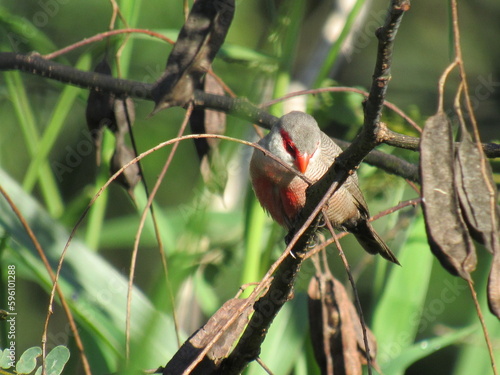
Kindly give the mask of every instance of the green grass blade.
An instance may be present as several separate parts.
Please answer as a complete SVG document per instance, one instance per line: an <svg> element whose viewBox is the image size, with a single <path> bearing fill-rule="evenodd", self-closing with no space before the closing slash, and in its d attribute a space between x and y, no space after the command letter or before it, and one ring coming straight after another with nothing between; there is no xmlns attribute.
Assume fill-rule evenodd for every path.
<svg viewBox="0 0 500 375"><path fill-rule="evenodd" d="M381 257L377 257L377 260L375 264L375 276L373 284L373 289L374 301L378 301L379 297L383 292L384 284L387 273L387 269L392 265ZM391 193L392 198L388 206L395 206L403 200L404 193L408 188L406 182L401 181L397 184L393 184ZM403 214L401 210L391 215L388 215L387 221L386 228L392 228L396 227L397 223L401 218ZM391 247L397 241L393 241L389 246Z"/></svg>
<svg viewBox="0 0 500 375"><path fill-rule="evenodd" d="M332 45L326 59L321 67L317 76L313 87L317 88L321 86L323 82L328 76L338 58L340 52L343 45L345 41L349 35L361 10L365 4L366 0L358 0L354 5L348 17L347 18L343 29L336 41Z"/></svg>
<svg viewBox="0 0 500 375"><path fill-rule="evenodd" d="M478 331L479 327L476 325L450 332L450 333L427 340L421 341L407 348L397 357L392 360L384 369L384 374L403 374L408 367L419 360L429 356L435 352L445 347L459 342L474 332ZM475 373L477 370L477 363L475 363L474 371L467 373L470 374ZM479 374L485 374L488 372L477 372Z"/></svg>
<svg viewBox="0 0 500 375"><path fill-rule="evenodd" d="M399 256L402 267L393 266L382 296L376 307L372 327L378 343L378 361L383 369L390 363L391 359L396 357L413 343L418 327L421 308L425 302L432 266L433 256L428 247L424 226L423 215L419 214L416 218L409 236Z"/></svg>
<svg viewBox="0 0 500 375"><path fill-rule="evenodd" d="M28 99L24 85L19 72L18 71L4 73L6 83L12 103L26 143L30 156L35 156L40 138L36 125L34 113ZM63 203L53 174L49 164L45 161L40 167L38 171L40 177L40 185L45 202L49 211L53 217L59 217L62 213L64 209Z"/></svg>
<svg viewBox="0 0 500 375"><path fill-rule="evenodd" d="M99 197L94 203L89 212L85 236L85 240L88 247L96 251L98 250L102 233L102 228L106 212L106 208L108 204L109 188L108 188L103 191ZM115 137L106 129L103 133L101 148L101 164L95 181L94 194L96 194L99 190L107 181L110 177L110 162L113 152L115 141Z"/></svg>
<svg viewBox="0 0 500 375"><path fill-rule="evenodd" d="M143 5L141 0L129 0L127 1L120 1L120 10L123 16L126 20L129 27L136 27ZM123 77L127 77L129 72L130 65L133 51L134 38L129 38L127 44L122 51L120 61L121 73Z"/></svg>
<svg viewBox="0 0 500 375"><path fill-rule="evenodd" d="M70 85L66 85L61 95L49 120L44 133L36 148L36 153L34 154L23 181L23 188L27 191L32 191L39 175L39 170L43 164L48 164L48 160L49 154L55 143L71 111L75 104L75 100L82 89ZM78 61L75 67L80 70L89 70L91 62L91 58L89 54L84 54Z"/></svg>
<svg viewBox="0 0 500 375"><path fill-rule="evenodd" d="M0 26L4 26L8 30L7 37L11 48L16 52L26 52L31 50L35 50L40 53L43 54L51 52L57 49L54 43L46 36L41 27L34 26L26 17L21 17L11 13L4 7L0 7Z"/></svg>
<svg viewBox="0 0 500 375"><path fill-rule="evenodd" d="M304 12L306 2L302 0L283 4L283 10L279 17L279 26L285 28L284 36L275 42L276 55L279 57L279 69L276 75L274 87L273 97L280 97L288 93L293 65L295 58L296 50L301 28ZM283 115L283 103L278 103L272 107L272 113L278 116Z"/></svg>
<svg viewBox="0 0 500 375"><path fill-rule="evenodd" d="M250 196L246 230L245 240L246 246L242 274L240 282L243 284L259 281L261 276L261 268L266 266L265 264L261 264L263 248L264 248L263 239L265 226L269 223L266 219L266 214L260 205L258 201L254 196ZM253 191L249 194L253 195Z"/></svg>

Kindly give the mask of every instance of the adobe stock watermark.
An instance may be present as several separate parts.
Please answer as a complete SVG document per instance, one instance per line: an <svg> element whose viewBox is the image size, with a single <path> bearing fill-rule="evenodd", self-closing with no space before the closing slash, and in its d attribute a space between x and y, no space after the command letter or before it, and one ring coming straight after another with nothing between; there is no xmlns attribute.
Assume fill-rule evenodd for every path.
<svg viewBox="0 0 500 375"><path fill-rule="evenodd" d="M353 39L348 47L344 49L344 57L347 63L351 63L353 59L353 55L358 54L372 42L375 38L375 34L377 29L384 25L386 15L386 11L382 10L377 12L372 10L369 14L363 28L356 32Z"/></svg>
<svg viewBox="0 0 500 375"><path fill-rule="evenodd" d="M40 0L35 3L34 9L36 9L31 16L31 23L37 28L44 28L49 23L50 19L56 16L59 12L62 5L68 4L70 0ZM23 30L22 35L10 31L7 35L12 47L15 52L19 52L21 45L28 45L29 41L28 39L36 36L37 30L32 27L27 21L21 26Z"/></svg>
<svg viewBox="0 0 500 375"><path fill-rule="evenodd" d="M80 134L84 137L74 145L66 145L64 149L66 153L63 159L54 161L51 162L51 167L59 183L62 182L65 175L72 172L76 168L81 165L81 164L86 157L95 152L96 150L93 139L93 135L99 130L88 131L88 129L82 129Z"/></svg>
<svg viewBox="0 0 500 375"><path fill-rule="evenodd" d="M385 363L396 357L402 352L402 344L414 339L413 335L415 331L413 328L417 327L416 333L421 333L431 326L431 324L437 321L439 317L445 312L449 305L456 301L459 296L465 291L469 290L468 286L463 280L458 277L444 280L444 286L437 297L428 302L423 309L417 310L412 314L408 322L409 330L401 331L396 339L377 356L380 363Z"/></svg>
<svg viewBox="0 0 500 375"><path fill-rule="evenodd" d="M477 84L471 89L469 93L473 110L477 110L480 106L481 102L488 100L492 96L496 89L500 87L500 82L493 79L493 74L489 73L487 77L480 75L476 77Z"/></svg>
<svg viewBox="0 0 500 375"><path fill-rule="evenodd" d="M493 75L494 74L490 73L486 76L482 75L478 75L475 80L475 85L471 85L472 81L469 78L469 92L468 92L471 105L473 111L476 111L480 108L481 104L490 99L495 92L500 86L500 81L495 81ZM459 123L458 115L454 109L450 108L446 110L446 114L453 125ZM462 109L462 115L465 120L470 118L469 112Z"/></svg>
<svg viewBox="0 0 500 375"><path fill-rule="evenodd" d="M8 358L10 367L14 367L16 360L16 321L17 317L16 304L16 266L12 264L7 266L7 309L6 316L1 318L6 320L8 328L7 331L7 340L5 344L9 352Z"/></svg>

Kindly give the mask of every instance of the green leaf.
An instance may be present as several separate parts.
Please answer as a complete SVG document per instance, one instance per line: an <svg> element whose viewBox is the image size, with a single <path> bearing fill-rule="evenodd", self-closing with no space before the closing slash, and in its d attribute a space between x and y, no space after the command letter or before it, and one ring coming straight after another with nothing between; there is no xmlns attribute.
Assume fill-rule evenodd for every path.
<svg viewBox="0 0 500 375"><path fill-rule="evenodd" d="M121 14L127 22L127 26L133 28L137 26L139 18L141 14L141 9L143 9L142 0L133 0L129 1L122 1L120 4L120 10ZM122 76L128 76L133 55L134 50L133 47L133 39L131 38L123 49L121 53L120 63Z"/></svg>
<svg viewBox="0 0 500 375"><path fill-rule="evenodd" d="M67 300L78 322L99 343L103 357L110 358L112 362L107 365L111 367L123 358L125 337L124 333L126 310L127 279L104 259L87 248L75 238L68 250L62 270L59 284L65 295L70 296ZM142 355L138 366L145 367L157 362L162 362L177 350L174 334L164 334L175 332L171 318L157 311L146 296L134 286L131 310L131 336L134 342L140 343ZM4 188L35 232L53 268L57 262L69 236L68 232L48 215L33 198L24 192L4 171L0 169L0 180ZM47 291L51 289L52 283L32 243L9 206L4 199L0 199L0 226L15 241L10 241L11 251L5 252L6 260L18 265L19 277L27 277L33 279Z"/></svg>
<svg viewBox="0 0 500 375"><path fill-rule="evenodd" d="M42 355L42 349L39 347L31 347L24 352L21 356L16 364L16 370L18 374L30 374L35 368L37 364L37 358Z"/></svg>
<svg viewBox="0 0 500 375"><path fill-rule="evenodd" d="M463 344L458 352L453 374L456 375L481 374L493 374L492 369L491 360L487 348L482 330L477 330L473 338L469 339ZM500 326L498 318L492 314L488 312L487 292L488 278L488 272L483 272L475 281L475 289L477 292L480 305L484 315L484 319L493 348L493 352L496 363L497 369L500 363L500 352L498 349L498 341L500 337ZM478 320L476 309L470 309L467 311L461 311L461 314L467 314L467 320L470 325L477 324Z"/></svg>
<svg viewBox="0 0 500 375"><path fill-rule="evenodd" d="M255 196L252 196L249 200L249 205L246 223L246 228L245 243L246 247L245 252L245 257L242 270L240 283L245 284L258 281L262 275L261 273L261 269L267 265L261 263L266 260L262 259L263 243L263 237L265 228L269 226L269 222L266 218L266 214ZM249 291L246 291L244 295L249 295Z"/></svg>
<svg viewBox="0 0 500 375"><path fill-rule="evenodd" d="M45 360L46 372L47 375L60 375L62 372L66 364L70 357L70 353L67 347L61 345L53 348L47 356Z"/></svg>
<svg viewBox="0 0 500 375"><path fill-rule="evenodd" d="M4 369L8 369L8 368L12 367L14 361L13 360L11 357L10 350L8 349L6 349L2 351L0 349L1 354L0 355L0 367Z"/></svg>

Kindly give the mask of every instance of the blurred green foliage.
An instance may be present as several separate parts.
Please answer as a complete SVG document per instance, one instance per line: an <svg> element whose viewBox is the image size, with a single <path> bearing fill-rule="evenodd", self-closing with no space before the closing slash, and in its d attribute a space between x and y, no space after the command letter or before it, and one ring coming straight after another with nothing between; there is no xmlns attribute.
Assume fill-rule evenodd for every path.
<svg viewBox="0 0 500 375"><path fill-rule="evenodd" d="M283 232L260 210L247 181L247 165L251 150L226 141L220 144L230 181L222 198L214 194L203 184L193 144L182 141L154 202L168 263L169 286L165 282L150 218L140 242L132 310L132 367L153 368L166 363L176 348L172 317L173 300L184 340L245 282L258 281L283 248ZM379 342L379 362L385 374L486 374L491 370L469 292L461 281L444 272L429 253L420 209L405 209L376 221L375 226L398 254L403 268L392 267L380 259L368 258L350 236L342 241L357 275L357 283L365 315ZM16 71L0 74L0 109L2 130L0 136L0 183L13 197L37 235L54 267L73 226L95 193L109 177L107 168L95 166L94 152L82 152L90 145L85 122L87 91ZM79 324L94 374L114 372L123 364L126 285L132 247L146 198L140 184L136 191L136 206L119 186L112 185L91 210L69 251L60 281ZM303 77L330 11L327 2L301 1L283 2L237 1L235 17L224 46L214 64L214 70L237 95L259 103L287 94L291 83ZM447 2L415 1L398 34L388 98L420 124L436 110L437 80L453 52L450 47ZM112 13L109 1L16 0L0 2L0 50L47 53L107 30ZM498 140L500 61L498 43L500 4L494 0L459 2L465 62L484 140ZM17 265L18 353L39 344L46 311L50 282L30 242L11 211L2 200L0 208L2 303L5 299L5 271L8 264ZM318 374L308 338L305 290L314 268L306 262L298 279L295 299L284 307L270 331L260 356L276 374ZM312 74L334 71L333 77L317 76L318 86L339 85L368 89L377 50L373 31L383 20L388 2L379 0L368 3L365 13L356 11L346 16L345 36L356 27L351 53L341 56L335 46L328 50L331 60L320 60ZM306 103L325 131L334 136L352 139L362 124L361 96L350 92L310 96ZM184 19L181 1L133 0L119 2L128 26L153 30L175 39ZM119 61L123 77L153 83L161 74L171 46L153 38L132 34ZM134 132L140 153L176 135L185 111L175 107L148 119L153 103L137 100ZM373 215L417 194L400 179L363 164L358 173ZM72 353L68 367L78 370L78 354L62 312L57 306L50 325L49 346L68 345ZM107 43L99 42L70 52L57 60L90 71L102 56ZM480 266L474 277L494 346L500 345L499 322L488 314L484 297L488 256L479 248ZM145 178L151 188L171 149L161 149L142 161ZM227 135L247 139L256 138L248 123L228 116ZM393 130L414 135L414 131L392 112L386 111L383 118ZM340 280L347 280L335 249L327 250L333 272ZM418 154L381 147L416 164ZM454 76L447 87L447 103L451 105L457 80ZM111 38L110 49L114 53L126 37ZM103 154L113 153L113 139L108 135ZM280 116L286 107L280 103L269 110ZM6 347L6 328L1 326L0 346ZM62 174L55 166L62 163L71 167ZM263 373L253 363L247 373ZM366 1L355 1L358 11Z"/></svg>

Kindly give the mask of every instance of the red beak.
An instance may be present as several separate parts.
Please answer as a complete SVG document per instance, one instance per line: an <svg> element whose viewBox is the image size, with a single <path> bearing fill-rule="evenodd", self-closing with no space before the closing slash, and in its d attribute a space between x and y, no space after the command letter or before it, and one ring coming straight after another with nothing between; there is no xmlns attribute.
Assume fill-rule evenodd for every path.
<svg viewBox="0 0 500 375"><path fill-rule="evenodd" d="M302 155L298 155L295 160L296 167L297 167L299 171L303 174L305 174L311 156L306 153Z"/></svg>

